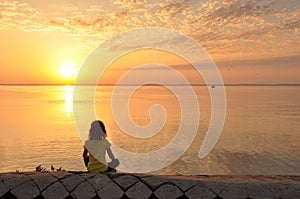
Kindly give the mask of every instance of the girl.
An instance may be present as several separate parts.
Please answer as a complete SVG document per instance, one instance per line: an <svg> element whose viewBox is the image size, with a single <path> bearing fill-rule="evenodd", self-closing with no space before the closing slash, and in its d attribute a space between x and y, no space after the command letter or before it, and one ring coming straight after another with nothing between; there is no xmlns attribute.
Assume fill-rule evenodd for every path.
<svg viewBox="0 0 300 199"><path fill-rule="evenodd" d="M99 172L110 171L114 171L116 170L108 166L106 162L105 157L106 152L111 160L115 163L119 161L114 157L114 155L112 152L110 147L111 145L107 139L106 130L104 125L102 121L98 120L97 120L93 122L92 121L91 127L89 131L89 139L85 142L84 146L83 157L86 165L89 172Z"/></svg>

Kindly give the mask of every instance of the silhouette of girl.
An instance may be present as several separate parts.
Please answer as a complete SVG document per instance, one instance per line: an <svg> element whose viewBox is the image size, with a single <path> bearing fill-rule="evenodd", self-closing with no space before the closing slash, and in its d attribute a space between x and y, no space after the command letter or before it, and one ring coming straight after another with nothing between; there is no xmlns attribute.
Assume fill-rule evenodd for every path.
<svg viewBox="0 0 300 199"><path fill-rule="evenodd" d="M89 132L89 139L85 142L84 147L83 155L84 161L88 171L91 172L102 172L106 171L111 172L116 172L115 168L119 165L119 161L115 158L113 153L112 152L110 147L111 145L107 139L106 131L105 126L103 122L99 120L98 120L91 122L91 126ZM106 151L111 160L113 160L111 162L107 164L105 158Z"/></svg>

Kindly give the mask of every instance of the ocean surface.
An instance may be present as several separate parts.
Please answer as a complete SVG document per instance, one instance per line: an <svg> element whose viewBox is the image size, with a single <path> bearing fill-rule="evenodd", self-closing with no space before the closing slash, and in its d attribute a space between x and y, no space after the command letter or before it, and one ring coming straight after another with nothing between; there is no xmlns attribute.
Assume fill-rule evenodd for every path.
<svg viewBox="0 0 300 199"><path fill-rule="evenodd" d="M171 142L177 132L181 119L181 111L180 102L173 93L163 87L157 86L151 86L141 87L133 93L128 104L128 112L136 124L146 126L150 123L149 110L152 105L161 104L165 109L167 115L161 131L149 138L137 138L124 133L114 120L111 107L112 90L114 86L97 86L94 99L83 98L86 93L82 93L82 100L73 101L73 86L8 86L2 85L0 91L0 172L21 171L32 171L40 164L49 170L51 165L57 168L80 171L86 170L82 159L83 141L87 139L87 135L79 134L73 112L75 106L84 104L88 106L93 105L96 117L104 122L106 126L110 142L124 150L139 153L146 153L157 150ZM226 86L227 103L225 124L218 141L211 152L201 160L198 155L211 118L211 102L207 86L193 86L200 107L200 117L197 135L187 150L183 151L183 155L166 167L150 172L156 174L184 174L188 175L215 174L227 174L236 175L240 174L257 175L300 175L300 86L246 86ZM118 158L122 159L121 164L123 168L129 166L127 157L121 157L115 154ZM186 121L185 126L191 127L197 124ZM155 158L148 161L155 164L161 160ZM179 144L174 150L179 152L182 148ZM84 89L91 91L91 87L85 85ZM126 95L117 95L118 101ZM88 132L90 121L86 126L86 134ZM84 117L86 113L83 109L80 114ZM187 100L192 96L182 96ZM167 154L165 158L169 158Z"/></svg>

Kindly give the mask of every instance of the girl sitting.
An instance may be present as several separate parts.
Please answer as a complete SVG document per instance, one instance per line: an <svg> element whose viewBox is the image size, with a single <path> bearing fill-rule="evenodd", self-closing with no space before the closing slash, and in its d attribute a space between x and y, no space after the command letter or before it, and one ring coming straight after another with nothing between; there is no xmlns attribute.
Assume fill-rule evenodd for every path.
<svg viewBox="0 0 300 199"><path fill-rule="evenodd" d="M113 153L112 152L110 147L111 145L107 139L106 130L103 122L99 120L95 120L97 121L92 122L91 127L89 131L89 139L85 142L84 147L83 155L84 161L88 171L91 172L116 172L115 168L119 165L119 161L115 158ZM113 160L108 164L106 163L105 156L106 152L111 160Z"/></svg>

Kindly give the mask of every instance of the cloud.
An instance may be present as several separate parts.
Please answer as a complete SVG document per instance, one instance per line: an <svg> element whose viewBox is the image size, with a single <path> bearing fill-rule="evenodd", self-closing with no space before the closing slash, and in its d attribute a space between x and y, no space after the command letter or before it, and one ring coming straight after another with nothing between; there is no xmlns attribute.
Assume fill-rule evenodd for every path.
<svg viewBox="0 0 300 199"><path fill-rule="evenodd" d="M147 0L120 0L105 2L110 5L104 5L86 4L86 6L82 6L70 3L68 6L61 7L57 6L56 10L50 12L51 17L45 18L41 17L39 11L34 8L25 1L16 1L0 0L0 29L20 29L26 31L55 31L86 42L87 45L97 45L102 41L116 35L121 32L137 28L148 27L162 27L178 31L191 37L202 45L210 54L217 55L221 55L250 56L254 54L258 56L285 56L291 54L299 53L300 39L300 4L291 0L282 1L274 0L235 0L231 1L227 0L223 1L219 0L196 1L188 0L162 0L154 2ZM284 52L280 52L280 48L285 48Z"/></svg>
<svg viewBox="0 0 300 199"><path fill-rule="evenodd" d="M1 10L0 19L0 29L19 29L29 31L35 30L37 29L39 24L38 22L40 13L32 7L31 7L29 3L17 1L0 0L0 12Z"/></svg>
<svg viewBox="0 0 300 199"><path fill-rule="evenodd" d="M229 61L221 61L217 62L218 65L222 67L236 67L251 66L251 67L255 66L259 66L259 67L263 66L267 66L275 67L273 66L295 67L299 67L300 65L300 55L291 55L293 56L275 57L270 58L250 59L231 60Z"/></svg>

